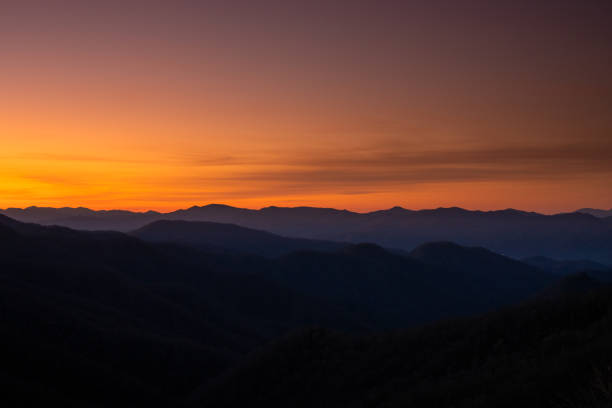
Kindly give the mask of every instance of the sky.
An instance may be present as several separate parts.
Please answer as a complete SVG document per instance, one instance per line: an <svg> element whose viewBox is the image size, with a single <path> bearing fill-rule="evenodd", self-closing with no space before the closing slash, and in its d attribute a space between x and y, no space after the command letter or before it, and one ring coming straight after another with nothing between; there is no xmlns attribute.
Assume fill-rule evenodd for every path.
<svg viewBox="0 0 612 408"><path fill-rule="evenodd" d="M96 209L171 210L216 202L256 209L267 205L332 207L364 211L400 206L413 209L458 206L473 209L516 208L551 213L587 207L612 208L612 1L565 1L423 0L249 1L132 1L4 0L0 4L0 207L51 206L84 206Z"/></svg>

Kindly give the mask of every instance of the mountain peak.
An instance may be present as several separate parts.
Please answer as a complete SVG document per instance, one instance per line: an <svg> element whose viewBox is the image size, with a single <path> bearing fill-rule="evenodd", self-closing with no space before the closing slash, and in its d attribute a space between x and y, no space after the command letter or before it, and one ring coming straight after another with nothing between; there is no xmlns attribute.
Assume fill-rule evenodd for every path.
<svg viewBox="0 0 612 408"><path fill-rule="evenodd" d="M210 204L203 205L201 206L195 205L188 208L187 211L192 210L204 209L209 208L209 209L222 208L236 208L225 204L214 203L210 203Z"/></svg>
<svg viewBox="0 0 612 408"><path fill-rule="evenodd" d="M589 214L599 218L611 217L612 215L612 208L608 210L589 208L583 208L576 211L575 210L576 213Z"/></svg>
<svg viewBox="0 0 612 408"><path fill-rule="evenodd" d="M461 215L475 212L458 207L454 206L455 207L440 207L433 209L425 210L421 210L418 212L427 213L437 214L450 215Z"/></svg>
<svg viewBox="0 0 612 408"><path fill-rule="evenodd" d="M217 203L212 203L201 207L202 208L236 208L229 205Z"/></svg>
<svg viewBox="0 0 612 408"><path fill-rule="evenodd" d="M399 213L410 212L410 210L400 206L395 206L387 210L386 211L390 213Z"/></svg>
<svg viewBox="0 0 612 408"><path fill-rule="evenodd" d="M498 214L515 215L538 215L538 213L533 212L529 212L512 208L506 208L506 209L495 211L494 212Z"/></svg>

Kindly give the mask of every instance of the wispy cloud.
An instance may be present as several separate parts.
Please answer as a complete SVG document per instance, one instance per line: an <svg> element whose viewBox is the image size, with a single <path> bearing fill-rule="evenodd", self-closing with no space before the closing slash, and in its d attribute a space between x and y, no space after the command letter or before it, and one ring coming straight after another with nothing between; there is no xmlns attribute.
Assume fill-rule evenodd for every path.
<svg viewBox="0 0 612 408"><path fill-rule="evenodd" d="M288 152L277 155L275 161L248 162L249 165L236 170L230 168L225 172L212 178L204 178L201 182L214 180L228 183L239 183L244 182L266 184L280 183L285 188L309 185L316 189L335 187L367 191L372 188L389 185L448 182L498 181L519 180L551 180L580 177L589 174L612 174L612 144L583 145L575 144L548 146L518 147L481 147L469 149L447 149L418 151L386 146L343 151L331 150L319 150L315 152ZM239 164L238 160L230 163Z"/></svg>
<svg viewBox="0 0 612 408"><path fill-rule="evenodd" d="M111 165L111 161L97 156L40 155L41 160L73 160L72 165L60 171L43 172L40 168L20 170L19 177L32 187L24 195L35 196L45 200L61 196L62 200L78 203L87 202L116 202L143 203L138 207L147 208L146 202L193 203L260 199L267 202L271 197L283 197L287 199L317 195L365 196L371 194L416 191L423 185L471 183L532 183L540 181L559 184L571 179L576 180L612 176L612 143L600 142L595 143L518 146L474 146L428 149L395 141L387 141L374 145L343 148L317 146L301 150L280 150L258 151L251 155L240 153L228 154L212 151L204 153L167 154L157 162L136 163L128 161ZM19 196L20 192L8 187L1 192L10 198ZM91 160L94 165L84 168L78 163Z"/></svg>

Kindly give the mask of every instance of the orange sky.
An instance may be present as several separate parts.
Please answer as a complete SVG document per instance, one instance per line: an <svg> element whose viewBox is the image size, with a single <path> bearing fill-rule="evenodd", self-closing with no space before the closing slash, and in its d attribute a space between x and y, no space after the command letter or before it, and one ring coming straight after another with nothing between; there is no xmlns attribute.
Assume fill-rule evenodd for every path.
<svg viewBox="0 0 612 408"><path fill-rule="evenodd" d="M321 2L241 2L193 1L105 2L94 7L78 1L10 2L0 13L0 207L35 205L167 210L215 202L247 207L314 205L363 211L400 205L411 209L450 206L485 209L512 207L545 212L567 211L586 206L612 208L612 50L611 3L559 1L525 2L448 1L380 2L357 1Z"/></svg>

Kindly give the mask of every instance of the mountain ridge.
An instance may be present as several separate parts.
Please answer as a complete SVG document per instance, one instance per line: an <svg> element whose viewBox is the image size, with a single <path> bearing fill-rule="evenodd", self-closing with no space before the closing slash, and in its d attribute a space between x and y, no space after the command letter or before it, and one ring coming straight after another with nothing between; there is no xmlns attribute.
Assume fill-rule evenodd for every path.
<svg viewBox="0 0 612 408"><path fill-rule="evenodd" d="M233 207L221 204L210 204L167 213L116 211L97 212L81 208L71 209L55 209L34 207L24 210L17 209L0 211L20 221L62 226L85 230L112 230L127 232L139 229L152 222L162 220L202 221L231 224L272 233L282 236L295 238L353 243L371 242L387 248L410 251L424 242L449 240L464 246L480 246L517 259L534 256L542 256L561 259L587 259L606 264L612 264L612 218L599 218L592 215L578 212L548 215L511 209L488 211L472 211L457 207L441 208L415 211L398 207L365 213L360 213L329 208L305 207L283 207L269 206L258 210Z"/></svg>
<svg viewBox="0 0 612 408"><path fill-rule="evenodd" d="M585 213L601 218L612 217L612 208L608 210L601 209L587 208L582 208L578 210L576 210L576 212Z"/></svg>
<svg viewBox="0 0 612 408"><path fill-rule="evenodd" d="M67 407L98 406L135 407L198 406L199 389L210 390L232 376L232 367L268 343L292 332L314 327L384 340L388 346L377 347L386 357L380 366L373 360L375 371L367 378L402 379L395 368L395 351L418 350L412 355L420 360L424 353L410 345L413 333L423 333L427 339L418 348L436 344L428 356L429 368L447 373L448 365L463 364L465 359L453 357L457 346L470 349L468 368L480 360L480 347L493 348L493 354L503 350L499 329L509 342L523 342L523 331L507 330L507 319L502 318L485 330L489 317L455 329L451 322L529 300L541 293L562 295L598 286L587 279L567 280L553 287L558 277L483 248L465 247L451 243L425 243L410 254L393 252L373 243L350 244L327 252L305 249L272 259L249 255L220 253L167 240L155 244L117 231L79 231L65 227L25 224L0 215L0 245L4 250L0 262L0 356L3 362L0 375L12 387L2 397L12 405L38 406L52 401ZM556 345L575 345L562 327ZM442 331L421 331L421 325L442 327ZM178 226L202 227L200 223L181 221ZM504 354L492 362L506 368ZM312 360L330 372L325 359ZM272 234L255 230L255 239ZM448 334L454 332L453 340L445 344ZM433 323L441 318L451 325ZM516 318L513 328L524 326ZM412 367L412 356L403 362ZM229 232L245 229L234 225ZM305 356L291 352L290 358ZM301 368L292 372L309 374ZM347 369L342 359L338 368ZM311 397L321 400L323 393Z"/></svg>
<svg viewBox="0 0 612 408"><path fill-rule="evenodd" d="M7 213L45 212L50 214L55 213L74 215L93 214L131 214L142 215L151 214L167 216L172 214L207 209L215 209L236 210L246 212L278 211L287 210L303 210L323 212L330 212L361 215L368 215L380 213L400 212L411 213L423 213L439 211L479 213L515 213L539 215L547 215L542 213L520 210L512 208L508 208L495 210L471 210L456 206L429 208L414 210L399 206L396 206L384 209L362 212L330 207L298 206L290 207L270 205L256 209L237 207L225 204L217 203L212 203L203 205L194 205L190 207L166 212L151 210L141 211L118 209L108 209L94 210L84 206L72 207L67 206L63 207L58 207L38 206L34 205L22 208L18 207L8 207L0 210L1 214L7 215ZM569 212L562 212L548 215L567 214Z"/></svg>
<svg viewBox="0 0 612 408"><path fill-rule="evenodd" d="M193 246L216 251L225 251L229 253L233 252L271 257L280 256L298 250L316 250L327 251L338 250L347 244L337 242L285 237L268 232L240 226L233 224L198 221L170 220L160 220L128 233L145 241L162 243L167 242Z"/></svg>

